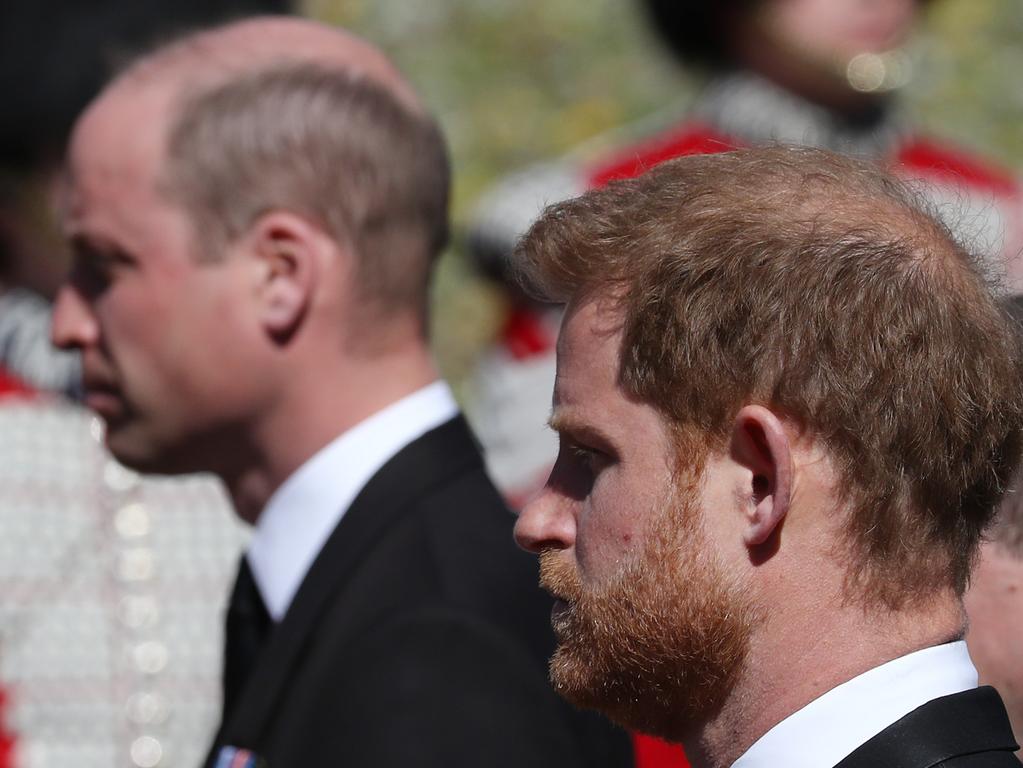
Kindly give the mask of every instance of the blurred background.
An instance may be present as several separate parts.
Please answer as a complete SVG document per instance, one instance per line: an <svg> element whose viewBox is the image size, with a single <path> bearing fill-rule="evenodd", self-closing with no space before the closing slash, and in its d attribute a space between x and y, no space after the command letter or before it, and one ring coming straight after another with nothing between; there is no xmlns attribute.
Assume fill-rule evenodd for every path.
<svg viewBox="0 0 1023 768"><path fill-rule="evenodd" d="M398 62L440 118L448 136L456 172L454 207L456 243L444 260L437 282L436 338L442 367L456 386L464 382L472 362L499 322L498 294L472 274L465 257L463 240L458 239L479 195L501 176L529 164L552 158L589 139L658 111L684 112L700 84L700 75L683 70L668 54L633 1L615 0L438 0L415 5L404 0L307 0L303 9L313 17L348 27L378 43ZM914 75L904 94L909 114L926 132L977 152L1014 171L1023 167L1023 4L1017 0L934 0L910 46Z"/></svg>

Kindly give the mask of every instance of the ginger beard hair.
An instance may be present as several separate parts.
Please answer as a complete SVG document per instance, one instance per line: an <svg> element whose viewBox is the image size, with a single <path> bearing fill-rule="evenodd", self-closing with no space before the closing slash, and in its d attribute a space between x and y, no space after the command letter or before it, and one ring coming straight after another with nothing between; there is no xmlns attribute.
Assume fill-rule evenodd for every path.
<svg viewBox="0 0 1023 768"><path fill-rule="evenodd" d="M540 585L566 604L551 615L558 645L550 664L551 681L559 694L578 707L597 710L626 727L679 743L718 709L728 696L744 664L757 614L747 590L722 567L709 545L698 517L694 493L681 493L673 487L665 511L653 514L643 545L606 583L596 586L584 585L573 563L554 548L540 554Z"/></svg>

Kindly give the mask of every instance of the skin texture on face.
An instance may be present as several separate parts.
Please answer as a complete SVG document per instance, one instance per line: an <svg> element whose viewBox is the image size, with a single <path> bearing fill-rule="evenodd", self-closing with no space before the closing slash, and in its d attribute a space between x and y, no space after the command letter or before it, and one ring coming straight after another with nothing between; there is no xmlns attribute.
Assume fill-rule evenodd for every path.
<svg viewBox="0 0 1023 768"><path fill-rule="evenodd" d="M87 113L72 137L64 229L74 251L70 278L59 292L54 309L53 336L57 345L81 350L86 401L106 422L109 449L123 462L138 469L172 472L203 468L199 446L219 450L218 432L235 417L239 403L247 398L245 382L235 381L247 342L243 311L248 285L243 261L227 259L207 263L196 260L194 232L185 213L162 198L157 182L169 94L158 88L143 91L127 86L114 89Z"/></svg>
<svg viewBox="0 0 1023 768"><path fill-rule="evenodd" d="M558 600L551 618L559 643L551 664L552 681L560 694L579 706L598 709L624 725L680 742L726 699L745 658L754 617L751 601L720 561L703 528L706 501L722 491L718 488L705 493L706 479L691 471L675 472L675 451L661 416L651 407L627 397L617 383L619 332L595 301L569 308L560 336L552 423L560 435L560 455L545 489L521 514L515 530L520 546L541 554L541 584Z"/></svg>

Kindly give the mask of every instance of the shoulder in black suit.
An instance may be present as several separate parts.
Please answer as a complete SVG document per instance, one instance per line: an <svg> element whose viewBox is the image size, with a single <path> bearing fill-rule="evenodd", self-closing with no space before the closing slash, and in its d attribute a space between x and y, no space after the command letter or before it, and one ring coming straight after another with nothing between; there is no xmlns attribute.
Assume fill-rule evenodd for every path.
<svg viewBox="0 0 1023 768"><path fill-rule="evenodd" d="M1012 753L1019 748L1014 738L1004 706L997 692L991 686L935 699L911 712L861 746L838 764L836 768L1020 768L1020 763Z"/></svg>
<svg viewBox="0 0 1023 768"><path fill-rule="evenodd" d="M594 715L573 710L556 696L547 681L547 662L554 644L549 622L550 601L538 588L536 559L518 551L511 538L514 521L486 476L479 453L463 420L458 417L408 445L372 478L347 512L316 559L281 624L275 629L234 709L222 725L210 757L211 765L224 744L251 750L273 768L338 765L347 768L450 768L461 766L524 768L609 768L632 765L628 736Z"/></svg>

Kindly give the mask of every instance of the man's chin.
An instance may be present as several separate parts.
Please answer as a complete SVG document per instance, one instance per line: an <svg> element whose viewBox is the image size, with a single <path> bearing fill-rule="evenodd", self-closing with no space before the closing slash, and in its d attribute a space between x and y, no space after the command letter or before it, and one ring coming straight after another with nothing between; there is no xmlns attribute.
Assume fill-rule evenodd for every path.
<svg viewBox="0 0 1023 768"><path fill-rule="evenodd" d="M604 593L586 593L552 618L558 645L550 665L551 682L559 694L578 707L597 710L624 727L680 743L712 719L729 696L745 663L755 615L742 591L730 584L724 573L694 555L672 579L662 574L652 578L653 566L631 569Z"/></svg>
<svg viewBox="0 0 1023 768"><path fill-rule="evenodd" d="M657 685L633 676L633 672L621 670L619 674L607 669L598 671L583 657L560 645L551 660L550 669L551 682L557 693L575 707L597 711L624 728L674 742L681 742L694 726L687 702L683 701L681 707L673 706L684 692L676 689L657 696Z"/></svg>
<svg viewBox="0 0 1023 768"><path fill-rule="evenodd" d="M125 467L143 474L155 474L174 475L195 472L195 468L188 465L183 456L178 456L176 452L172 452L156 447L155 442L144 435L138 425L127 421L108 421L106 425L106 447L116 460Z"/></svg>

